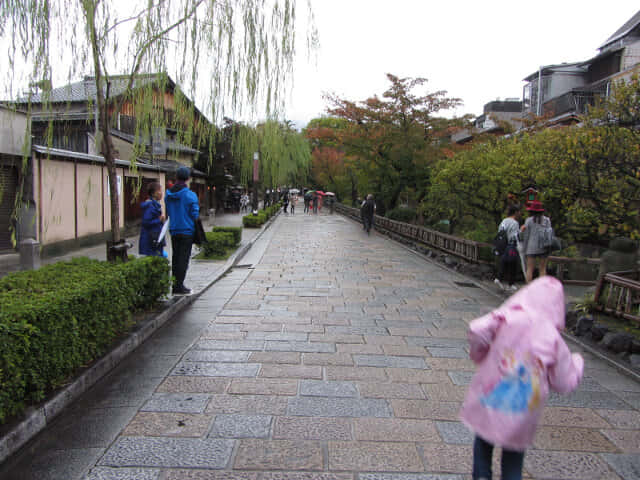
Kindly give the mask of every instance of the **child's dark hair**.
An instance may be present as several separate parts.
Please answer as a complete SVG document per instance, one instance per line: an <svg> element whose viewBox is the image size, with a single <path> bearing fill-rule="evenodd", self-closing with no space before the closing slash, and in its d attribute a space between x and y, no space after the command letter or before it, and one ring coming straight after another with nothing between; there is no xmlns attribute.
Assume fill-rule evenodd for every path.
<svg viewBox="0 0 640 480"><path fill-rule="evenodd" d="M519 204L510 204L507 209L507 216L510 216L508 217L515 215L521 208Z"/></svg>
<svg viewBox="0 0 640 480"><path fill-rule="evenodd" d="M148 185L148 194L150 198L154 196L152 195L157 191L161 189L161 187L160 183L157 182L153 182Z"/></svg>

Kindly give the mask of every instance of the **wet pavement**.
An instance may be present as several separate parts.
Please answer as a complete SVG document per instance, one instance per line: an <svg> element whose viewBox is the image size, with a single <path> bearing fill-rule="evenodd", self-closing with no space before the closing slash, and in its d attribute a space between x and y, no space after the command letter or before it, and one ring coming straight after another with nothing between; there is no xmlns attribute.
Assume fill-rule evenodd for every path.
<svg viewBox="0 0 640 480"><path fill-rule="evenodd" d="M367 236L358 225L340 215L280 215L235 269L217 282L65 412L53 424L0 469L0 479L131 480L217 479L224 480L457 480L470 479L472 436L458 420L460 406L474 368L468 357L466 334L467 322L497 306L501 299L465 278L429 262L380 235ZM575 394L551 397L533 446L525 456L525 479L640 479L640 385L585 351L586 377ZM193 262L193 288L206 282L208 262Z"/></svg>

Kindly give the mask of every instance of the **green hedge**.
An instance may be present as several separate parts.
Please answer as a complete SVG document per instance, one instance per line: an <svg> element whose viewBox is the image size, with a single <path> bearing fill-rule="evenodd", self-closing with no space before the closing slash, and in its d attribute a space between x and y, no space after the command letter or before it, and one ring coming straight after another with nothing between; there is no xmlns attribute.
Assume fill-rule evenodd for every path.
<svg viewBox="0 0 640 480"><path fill-rule="evenodd" d="M282 206L282 202L279 202L260 211L259 211L257 215L250 214L243 217L243 226L249 228L258 228L262 226L265 222L279 211Z"/></svg>
<svg viewBox="0 0 640 480"><path fill-rule="evenodd" d="M145 257L124 263L109 263L81 258L46 266L38 270L10 274L0 280L0 366L0 425L9 418L22 412L27 405L41 401L49 392L63 384L79 368L98 358L108 350L116 338L126 332L132 325L132 313L151 306L168 291L170 282L168 261L160 257Z"/></svg>
<svg viewBox="0 0 640 480"><path fill-rule="evenodd" d="M241 241L242 235L242 227L227 227L217 226L212 228L211 232L225 232L232 233L234 238L235 246L239 245Z"/></svg>
<svg viewBox="0 0 640 480"><path fill-rule="evenodd" d="M204 258L213 259L220 259L227 258L229 251L236 247L235 238L233 232L218 231L214 232L206 232L206 242L202 245L203 255Z"/></svg>

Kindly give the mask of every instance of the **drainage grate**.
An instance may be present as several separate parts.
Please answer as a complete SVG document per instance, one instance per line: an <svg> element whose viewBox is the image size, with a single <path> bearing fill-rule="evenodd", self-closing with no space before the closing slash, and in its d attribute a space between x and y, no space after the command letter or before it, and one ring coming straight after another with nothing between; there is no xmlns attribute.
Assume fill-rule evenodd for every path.
<svg viewBox="0 0 640 480"><path fill-rule="evenodd" d="M475 288L479 288L477 284L469 282L462 282L454 281L455 284L462 287Z"/></svg>
<svg viewBox="0 0 640 480"><path fill-rule="evenodd" d="M235 265L234 268L241 268L254 269L253 264L238 264L240 265Z"/></svg>

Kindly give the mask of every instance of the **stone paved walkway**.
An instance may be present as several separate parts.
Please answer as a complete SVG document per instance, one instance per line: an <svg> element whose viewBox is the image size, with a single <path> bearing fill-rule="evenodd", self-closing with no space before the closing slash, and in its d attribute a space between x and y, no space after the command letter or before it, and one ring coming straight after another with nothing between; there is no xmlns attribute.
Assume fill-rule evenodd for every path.
<svg viewBox="0 0 640 480"><path fill-rule="evenodd" d="M117 480L469 480L472 436L458 420L458 411L474 368L468 357L466 338L467 322L497 305L497 298L380 236L367 236L360 227L339 215L281 215L255 248L264 255L249 252L254 268L235 269L133 355L131 360L90 392L61 419L57 429L43 434L0 478L20 479ZM525 456L525 478L546 479L640 479L640 385L586 353L586 376L577 393L551 397L533 448ZM80 430L76 419L89 415L94 422Z"/></svg>

